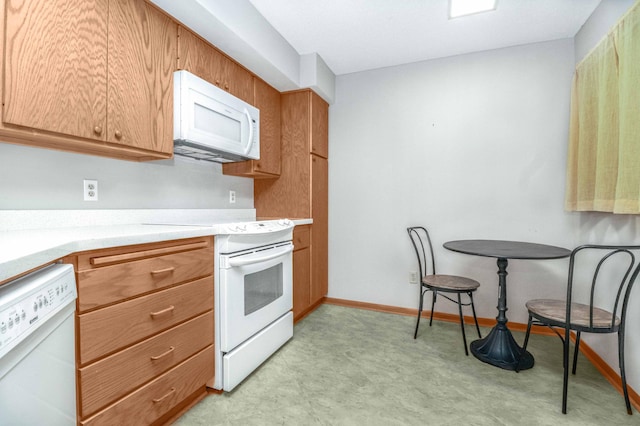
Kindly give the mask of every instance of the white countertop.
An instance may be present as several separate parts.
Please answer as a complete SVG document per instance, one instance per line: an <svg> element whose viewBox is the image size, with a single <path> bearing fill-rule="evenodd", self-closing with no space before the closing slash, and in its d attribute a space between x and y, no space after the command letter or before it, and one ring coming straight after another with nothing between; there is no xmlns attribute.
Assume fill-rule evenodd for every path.
<svg viewBox="0 0 640 426"><path fill-rule="evenodd" d="M46 229L37 229L0 232L0 281L4 280L73 253L88 250L185 238L214 235L216 227L156 225L139 225L115 225Z"/></svg>
<svg viewBox="0 0 640 426"><path fill-rule="evenodd" d="M217 226L154 225L145 223L164 222L179 223L181 217L215 217L222 223L255 220L255 213L252 209L248 212L242 211L235 215L226 211L216 216L217 211L192 210L138 211L134 210L110 211L41 211L37 213L33 211L0 211L0 282L76 252L105 248L211 235L219 232ZM300 225L312 223L312 219L296 219L293 224ZM140 223L120 223L128 221Z"/></svg>

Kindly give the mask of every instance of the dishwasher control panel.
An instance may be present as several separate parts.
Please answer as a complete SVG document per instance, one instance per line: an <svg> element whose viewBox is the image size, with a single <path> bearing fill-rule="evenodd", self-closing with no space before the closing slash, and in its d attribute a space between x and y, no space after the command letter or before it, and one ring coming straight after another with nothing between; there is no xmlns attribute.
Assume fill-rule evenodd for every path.
<svg viewBox="0 0 640 426"><path fill-rule="evenodd" d="M14 347L27 336L29 332L39 327L41 323L62 309L70 303L74 303L77 293L72 265L55 264L27 275L16 280L0 286L0 357Z"/></svg>

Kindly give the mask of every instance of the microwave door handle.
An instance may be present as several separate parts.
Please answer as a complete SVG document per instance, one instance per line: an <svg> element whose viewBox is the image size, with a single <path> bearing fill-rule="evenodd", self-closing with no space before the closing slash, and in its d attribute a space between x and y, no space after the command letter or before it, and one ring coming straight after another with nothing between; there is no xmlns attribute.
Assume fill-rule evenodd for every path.
<svg viewBox="0 0 640 426"><path fill-rule="evenodd" d="M249 134L247 147L244 153L246 157L249 153L253 145L253 130L252 119L250 114L248 110L245 108L244 112L247 118L249 125Z"/></svg>
<svg viewBox="0 0 640 426"><path fill-rule="evenodd" d="M250 258L236 257L238 258L231 258L228 262L229 266L234 267L244 266L248 265L267 261L284 255L288 253L293 251L293 245L289 245L283 250L278 250L274 253L260 257L256 257L250 256Z"/></svg>

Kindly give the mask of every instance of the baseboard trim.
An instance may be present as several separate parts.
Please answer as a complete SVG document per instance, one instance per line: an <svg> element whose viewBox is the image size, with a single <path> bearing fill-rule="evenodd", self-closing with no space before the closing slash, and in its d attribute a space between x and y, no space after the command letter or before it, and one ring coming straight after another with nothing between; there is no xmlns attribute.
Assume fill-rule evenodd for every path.
<svg viewBox="0 0 640 426"><path fill-rule="evenodd" d="M386 305L340 299L325 297L323 303L334 305L375 311L416 317L417 313L417 309L405 308ZM618 392L622 395L622 382L620 377L617 372L606 363L595 351L582 341L580 342L580 350L583 354ZM439 321L459 323L459 319L458 315L446 313L434 312L432 317ZM640 395L632 388L628 385L629 396L631 404L640 412ZM555 333L547 327L532 327L531 334L555 336ZM513 331L526 332L527 324L521 323L509 322L509 328ZM478 318L479 325L485 327L492 327L498 322L494 319L486 318ZM464 316L464 320L465 324L474 324L473 317L469 316ZM422 311L422 317L430 317L430 311ZM575 335L571 337L575 340Z"/></svg>

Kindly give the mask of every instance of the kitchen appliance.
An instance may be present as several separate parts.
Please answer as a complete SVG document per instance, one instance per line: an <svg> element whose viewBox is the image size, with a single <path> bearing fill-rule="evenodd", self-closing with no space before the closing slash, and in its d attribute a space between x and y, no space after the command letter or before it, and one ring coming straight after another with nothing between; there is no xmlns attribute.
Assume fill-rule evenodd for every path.
<svg viewBox="0 0 640 426"><path fill-rule="evenodd" d="M258 109L214 85L184 70L174 72L174 154L202 160L224 163L260 158L260 115Z"/></svg>
<svg viewBox="0 0 640 426"><path fill-rule="evenodd" d="M287 219L276 221L252 222L226 225L216 237L215 251L216 255L216 279L215 300L220 304L216 308L216 376L210 387L230 391L293 336L292 289L292 239L293 223Z"/></svg>
<svg viewBox="0 0 640 426"><path fill-rule="evenodd" d="M0 286L0 424L15 425L76 425L76 414L75 351L74 318L76 291L75 278L72 265L54 264Z"/></svg>

